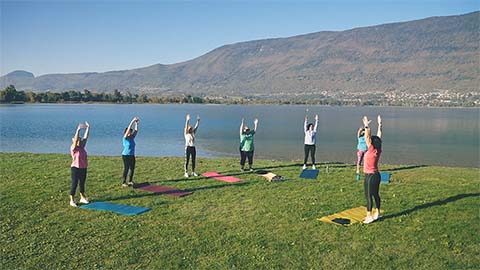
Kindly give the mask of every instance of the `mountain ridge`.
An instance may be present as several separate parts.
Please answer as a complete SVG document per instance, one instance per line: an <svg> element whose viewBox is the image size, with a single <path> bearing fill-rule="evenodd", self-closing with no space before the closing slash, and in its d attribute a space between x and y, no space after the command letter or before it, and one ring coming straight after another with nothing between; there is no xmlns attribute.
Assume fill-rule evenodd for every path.
<svg viewBox="0 0 480 270"><path fill-rule="evenodd" d="M477 91L480 84L479 37L480 11L462 15L448 16L437 16L412 21L391 23L357 28L341 31L323 31L295 36L246 41L223 45L193 59L169 65L156 64L145 67L115 71L60 74L47 74L32 78L13 78L7 75L0 77L0 86L4 87L9 84L14 84L18 89L40 91L50 90L55 91L88 89L95 91L105 92L114 90L160 94L183 93L225 95L287 95L302 92L320 93L326 91L343 92L387 91L430 92L440 88L460 92Z"/></svg>

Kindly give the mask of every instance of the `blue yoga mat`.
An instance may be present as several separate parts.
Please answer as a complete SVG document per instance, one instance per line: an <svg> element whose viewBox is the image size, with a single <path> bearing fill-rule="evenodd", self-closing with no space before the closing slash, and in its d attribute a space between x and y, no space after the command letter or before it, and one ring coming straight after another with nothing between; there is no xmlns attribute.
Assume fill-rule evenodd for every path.
<svg viewBox="0 0 480 270"><path fill-rule="evenodd" d="M80 206L80 208L82 208L96 210L110 211L116 213L124 215L137 215L148 211L152 209L148 208L133 206L126 205L116 204L105 202L95 202L93 203L92 203Z"/></svg>
<svg viewBox="0 0 480 270"><path fill-rule="evenodd" d="M384 183L390 183L390 178L391 174L388 172L380 172L381 178L381 182Z"/></svg>
<svg viewBox="0 0 480 270"><path fill-rule="evenodd" d="M320 170L303 170L301 174L300 173L300 178L316 179L318 175L319 171Z"/></svg>

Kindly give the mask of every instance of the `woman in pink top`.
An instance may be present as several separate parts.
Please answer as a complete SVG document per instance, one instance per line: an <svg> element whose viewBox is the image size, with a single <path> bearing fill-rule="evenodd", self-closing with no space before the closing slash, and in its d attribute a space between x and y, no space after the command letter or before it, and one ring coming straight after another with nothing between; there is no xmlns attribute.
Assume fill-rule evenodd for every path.
<svg viewBox="0 0 480 270"><path fill-rule="evenodd" d="M76 190L78 184L80 188L80 197L81 195L80 203L87 204L89 203L86 197L85 192L85 183L88 163L87 158L87 153L85 149L85 146L87 142L90 127L88 122L85 122L85 125L79 124L75 133L74 138L72 138L72 144L70 149L72 158L71 169L71 180L70 203L71 206L76 207L77 205L74 200L74 197ZM80 138L79 133L82 128L85 128L85 132L83 138Z"/></svg>
<svg viewBox="0 0 480 270"><path fill-rule="evenodd" d="M379 189L381 178L378 169L378 163L382 150L382 142L381 138L382 134L382 120L380 114L377 119L378 123L377 136L371 136L371 131L368 125L371 121L365 115L363 118L365 133L364 137L368 148L364 157L364 172L365 176L364 185L365 196L367 201L367 214L364 223L367 224L373 222L379 218L381 200L379 194ZM374 215L372 217L372 206L373 202L372 198L375 200L376 210Z"/></svg>

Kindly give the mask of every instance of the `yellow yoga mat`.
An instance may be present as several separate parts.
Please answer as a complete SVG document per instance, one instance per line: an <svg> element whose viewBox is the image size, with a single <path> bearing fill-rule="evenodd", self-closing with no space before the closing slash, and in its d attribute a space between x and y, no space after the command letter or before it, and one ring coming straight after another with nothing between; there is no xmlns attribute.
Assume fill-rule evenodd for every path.
<svg viewBox="0 0 480 270"><path fill-rule="evenodd" d="M337 213L319 218L317 219L320 221L332 224L348 226L353 224L355 223L359 223L363 222L364 218L365 218L367 209L363 206L362 206L350 209Z"/></svg>

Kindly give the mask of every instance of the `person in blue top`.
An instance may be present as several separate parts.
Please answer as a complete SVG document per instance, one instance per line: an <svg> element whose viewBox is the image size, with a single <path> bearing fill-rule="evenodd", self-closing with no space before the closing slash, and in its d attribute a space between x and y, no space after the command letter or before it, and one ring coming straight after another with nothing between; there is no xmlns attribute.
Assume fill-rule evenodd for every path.
<svg viewBox="0 0 480 270"><path fill-rule="evenodd" d="M122 186L125 187L134 185L133 180L133 176L135 168L135 143L134 139L138 132L138 126L139 118L135 116L131 121L128 127L124 129L123 143L122 160L123 158L124 167L122 179ZM127 176L129 169L130 171L129 180L128 185L126 181ZM135 126L133 130L132 128L133 124Z"/></svg>
<svg viewBox="0 0 480 270"><path fill-rule="evenodd" d="M368 149L364 135L366 130L362 127L360 127L357 133L357 154L356 173L356 180L359 181L360 179L359 169L362 163L364 156Z"/></svg>

